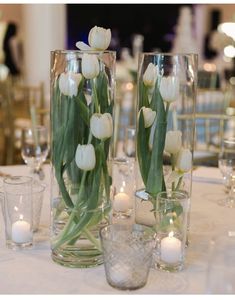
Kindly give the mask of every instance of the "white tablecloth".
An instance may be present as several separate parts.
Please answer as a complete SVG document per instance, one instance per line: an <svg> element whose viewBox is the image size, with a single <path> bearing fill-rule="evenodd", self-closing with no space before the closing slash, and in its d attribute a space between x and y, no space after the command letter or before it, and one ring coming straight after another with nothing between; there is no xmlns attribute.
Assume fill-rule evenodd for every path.
<svg viewBox="0 0 235 300"><path fill-rule="evenodd" d="M143 288L132 292L124 292L114 289L107 284L103 265L98 267L87 269L72 269L61 266L53 262L50 256L49 229L50 217L50 190L49 186L50 180L50 166L43 166L46 174L45 182L47 186L44 196L44 199L40 229L34 236L34 248L30 250L18 251L6 249L5 242L4 225L2 215L0 213L0 294L119 294L206 294L206 279L208 263L210 254L209 247L212 236L226 235L230 232L235 230L235 209L219 206L217 200L224 198L225 194L218 169L214 168L199 168L195 171L193 185L193 190L191 204L191 209L190 244L187 249L185 270L177 273L169 273L152 269L150 273L147 285ZM29 174L27 166L8 166L6 167L0 167L0 171L15 175Z"/></svg>

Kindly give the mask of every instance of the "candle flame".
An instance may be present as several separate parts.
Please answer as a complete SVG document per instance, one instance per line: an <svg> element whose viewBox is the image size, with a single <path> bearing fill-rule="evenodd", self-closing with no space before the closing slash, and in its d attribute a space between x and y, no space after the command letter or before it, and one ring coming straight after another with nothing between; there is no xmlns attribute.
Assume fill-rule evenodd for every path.
<svg viewBox="0 0 235 300"><path fill-rule="evenodd" d="M126 186L126 182L124 180L122 183L123 188L124 187Z"/></svg>
<svg viewBox="0 0 235 300"><path fill-rule="evenodd" d="M170 224L173 224L173 219L171 219L169 220Z"/></svg>
<svg viewBox="0 0 235 300"><path fill-rule="evenodd" d="M172 238L174 236L174 232L172 230L168 235L169 238Z"/></svg>
<svg viewBox="0 0 235 300"><path fill-rule="evenodd" d="M21 213L19 219L22 220L23 220L23 215Z"/></svg>
<svg viewBox="0 0 235 300"><path fill-rule="evenodd" d="M18 207L15 206L14 209L16 211L20 210L18 208Z"/></svg>
<svg viewBox="0 0 235 300"><path fill-rule="evenodd" d="M122 193L124 192L124 188L122 186L120 189L121 194Z"/></svg>

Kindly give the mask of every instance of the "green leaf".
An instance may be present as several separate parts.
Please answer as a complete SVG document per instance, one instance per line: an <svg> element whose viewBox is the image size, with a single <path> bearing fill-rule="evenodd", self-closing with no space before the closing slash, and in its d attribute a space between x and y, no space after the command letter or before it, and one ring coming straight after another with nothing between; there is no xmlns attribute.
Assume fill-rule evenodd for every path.
<svg viewBox="0 0 235 300"><path fill-rule="evenodd" d="M78 106L78 116L80 116L83 120L86 125L89 126L90 119L89 114L89 109L86 102L86 99L83 92L81 91L74 99Z"/></svg>
<svg viewBox="0 0 235 300"><path fill-rule="evenodd" d="M157 111L158 105L158 101L163 101L163 100L160 93L157 82L156 82L152 96L152 98L150 104L150 108L155 111Z"/></svg>
<svg viewBox="0 0 235 300"><path fill-rule="evenodd" d="M105 72L100 72L98 76L97 75L96 84L97 96L100 107L100 111L102 114L106 112L108 112L109 105L108 88L108 80L107 76Z"/></svg>
<svg viewBox="0 0 235 300"><path fill-rule="evenodd" d="M150 164L150 151L148 145L150 132L150 128L145 128L144 123L143 111L141 110L139 115L139 119L137 135L137 155L141 174L143 181L146 186L147 183L148 175Z"/></svg>
<svg viewBox="0 0 235 300"><path fill-rule="evenodd" d="M148 87L145 86L143 81L139 83L139 108L138 108L140 111L141 107L145 106L146 107L150 107L149 101L148 98Z"/></svg>
<svg viewBox="0 0 235 300"><path fill-rule="evenodd" d="M157 111L157 124L155 130L153 143L153 147L151 155L151 159L146 188L146 191L155 198L159 192L161 192L165 185L164 183L163 166L163 153L165 145L166 128L167 126L166 113L163 100L159 92L156 84L155 90L154 92L152 101Z"/></svg>

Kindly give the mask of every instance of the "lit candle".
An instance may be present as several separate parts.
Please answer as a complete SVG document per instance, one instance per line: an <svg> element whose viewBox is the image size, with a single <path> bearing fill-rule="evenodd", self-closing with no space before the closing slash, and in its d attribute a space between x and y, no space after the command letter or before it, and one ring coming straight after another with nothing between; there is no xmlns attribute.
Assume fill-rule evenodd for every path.
<svg viewBox="0 0 235 300"><path fill-rule="evenodd" d="M31 239L32 233L31 235L30 225L29 223L23 220L23 215L20 215L20 220L12 224L12 241L14 241L16 243L26 243L30 241Z"/></svg>
<svg viewBox="0 0 235 300"><path fill-rule="evenodd" d="M181 257L181 241L177 238L173 236L173 232L170 232L169 235L161 240L161 260L168 263L176 263L180 261Z"/></svg>
<svg viewBox="0 0 235 300"><path fill-rule="evenodd" d="M123 187L122 186L119 193L118 193L114 196L113 207L115 211L122 212L126 212L130 207L130 197L123 191Z"/></svg>

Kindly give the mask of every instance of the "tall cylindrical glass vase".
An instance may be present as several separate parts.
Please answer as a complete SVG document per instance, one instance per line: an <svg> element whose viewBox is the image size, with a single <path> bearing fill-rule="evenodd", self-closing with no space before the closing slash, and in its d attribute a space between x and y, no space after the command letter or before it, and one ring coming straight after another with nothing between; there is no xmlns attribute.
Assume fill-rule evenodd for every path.
<svg viewBox="0 0 235 300"><path fill-rule="evenodd" d="M169 193L178 191L182 191L190 197L192 180L191 177L193 156L194 134L195 125L194 120L195 102L197 81L197 55L193 54L178 54L144 53L140 56L138 75L137 130L137 158L139 171L137 177L136 206L136 222L142 224L152 226L156 225L157 219L157 195L161 192L167 191Z"/></svg>
<svg viewBox="0 0 235 300"><path fill-rule="evenodd" d="M51 241L52 259L59 264L72 267L91 267L102 263L102 252L98 233L100 227L105 225L109 222L110 202L110 188L112 183L110 162L113 131L113 114L115 83L115 52L109 51L52 51L51 56L51 151L52 173L51 208Z"/></svg>

